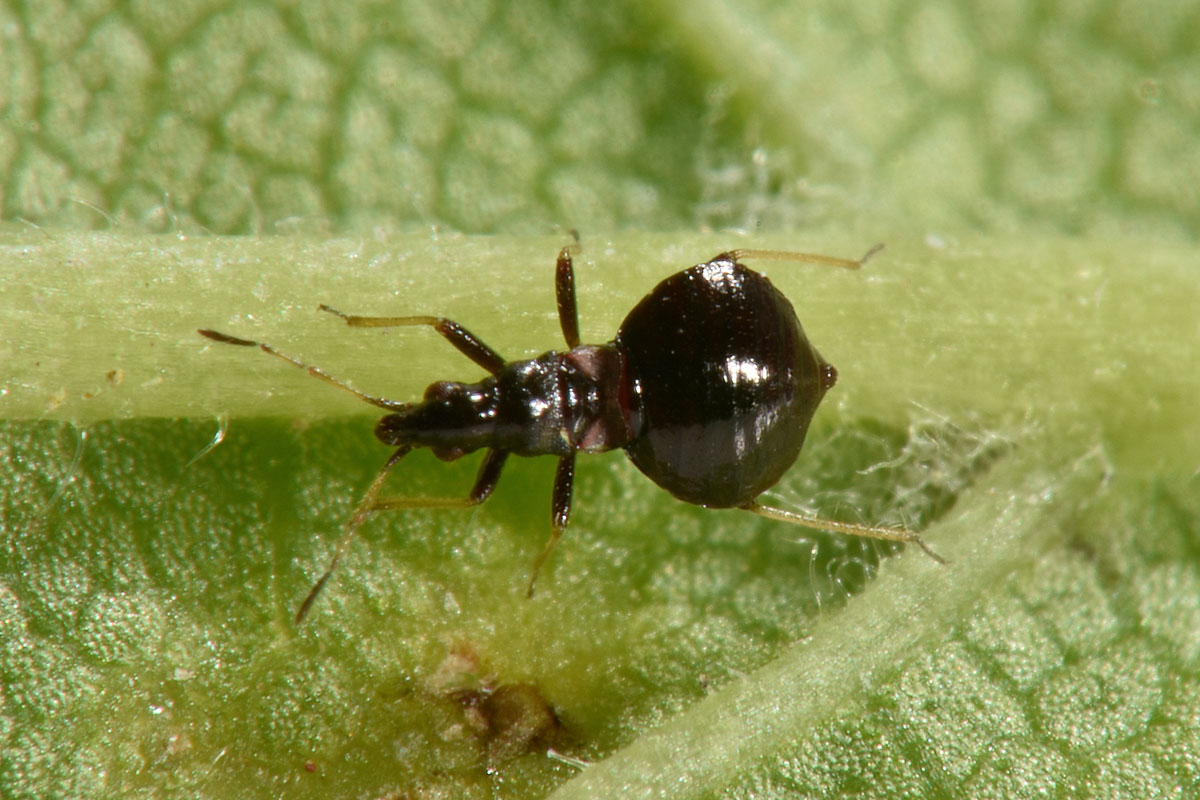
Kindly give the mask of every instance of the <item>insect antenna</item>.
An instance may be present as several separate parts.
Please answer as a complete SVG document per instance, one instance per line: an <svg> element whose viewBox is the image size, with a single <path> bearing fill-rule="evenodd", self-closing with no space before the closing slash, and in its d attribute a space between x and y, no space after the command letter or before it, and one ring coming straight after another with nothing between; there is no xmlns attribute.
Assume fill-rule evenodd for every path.
<svg viewBox="0 0 1200 800"><path fill-rule="evenodd" d="M198 329L197 333L211 340L226 344L260 349L266 353L305 371L310 375L324 382L351 394L372 405L391 411L401 411L409 404L367 394L358 390L346 382L332 376L321 368L312 365L278 350L273 346L265 342L243 339L209 329Z"/></svg>
<svg viewBox="0 0 1200 800"><path fill-rule="evenodd" d="M375 501L389 472L404 456L412 450L412 446L406 445L396 450L381 469L364 494L350 520L346 523L343 535L333 556L326 570L316 582L300 606L295 617L295 622L298 626L306 617L319 594L329 579L345 553L356 531L363 521L375 510Z"/></svg>

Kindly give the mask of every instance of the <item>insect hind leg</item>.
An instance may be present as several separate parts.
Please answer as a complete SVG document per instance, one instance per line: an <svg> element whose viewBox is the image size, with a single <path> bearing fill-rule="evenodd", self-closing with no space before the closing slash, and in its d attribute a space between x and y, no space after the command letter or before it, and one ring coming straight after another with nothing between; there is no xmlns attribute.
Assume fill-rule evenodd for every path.
<svg viewBox="0 0 1200 800"><path fill-rule="evenodd" d="M822 531L838 533L917 545L928 556L938 564L947 564L946 559L939 555L928 546L917 532L903 529L855 524L825 519L761 504L754 500L739 507L764 518Z"/></svg>

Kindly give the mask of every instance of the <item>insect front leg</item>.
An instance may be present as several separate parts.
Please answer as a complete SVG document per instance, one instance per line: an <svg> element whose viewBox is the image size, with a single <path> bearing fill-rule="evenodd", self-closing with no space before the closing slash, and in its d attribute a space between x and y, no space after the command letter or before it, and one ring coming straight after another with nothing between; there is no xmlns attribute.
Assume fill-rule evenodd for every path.
<svg viewBox="0 0 1200 800"><path fill-rule="evenodd" d="M392 317L364 316L346 314L322 303L318 309L340 317L351 327L387 327L427 325L433 328L463 354L492 374L499 372L506 364L505 359L471 332L458 323L443 317L419 315Z"/></svg>
<svg viewBox="0 0 1200 800"><path fill-rule="evenodd" d="M489 450L479 469L474 486L466 498L377 498L389 472L402 457L413 449L406 445L397 450L377 475L360 501L353 515L346 525L344 534L328 567L312 588L300 607L296 617L296 624L301 623L310 610L317 596L331 576L346 551L355 532L365 519L375 512L408 508L444 508L467 507L484 502L490 495L496 486L508 453L500 450Z"/></svg>
<svg viewBox="0 0 1200 800"><path fill-rule="evenodd" d="M555 284L558 315L563 334L568 347L572 349L580 345L579 327L574 272L570 247L562 247L557 260Z"/></svg>
<svg viewBox="0 0 1200 800"><path fill-rule="evenodd" d="M298 626L305 619L317 597L331 576L346 551L357 529L374 509L375 500L389 472L404 456L412 450L411 446L405 445L395 451L376 476L360 501L351 519L346 523L343 536L326 570L314 585L300 606L295 617L295 622Z"/></svg>
<svg viewBox="0 0 1200 800"><path fill-rule="evenodd" d="M463 508L477 505L488 499L496 486L508 455L507 451L490 449L484 458L477 473L476 480L470 493L465 497L422 498L400 497L383 498L372 501L369 511L386 511L413 508Z"/></svg>

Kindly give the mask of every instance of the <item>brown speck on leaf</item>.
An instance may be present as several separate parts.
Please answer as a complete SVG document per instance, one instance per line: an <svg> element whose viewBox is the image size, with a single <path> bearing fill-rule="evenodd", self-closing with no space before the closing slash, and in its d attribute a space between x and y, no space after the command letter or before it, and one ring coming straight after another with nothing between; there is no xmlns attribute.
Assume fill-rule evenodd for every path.
<svg viewBox="0 0 1200 800"><path fill-rule="evenodd" d="M484 701L481 708L489 723L489 759L493 761L508 760L516 756L553 743L561 731L561 724L553 709L536 687L528 684L514 684L499 687Z"/></svg>
<svg viewBox="0 0 1200 800"><path fill-rule="evenodd" d="M445 694L466 689L472 689L489 684L489 679L481 674L481 666L478 654L469 643L459 642L453 645L450 651L439 665L427 683L429 689L438 694Z"/></svg>
<svg viewBox="0 0 1200 800"><path fill-rule="evenodd" d="M462 720L442 730L442 739L448 741L471 735L486 748L489 769L523 755L555 746L567 737L555 710L533 683L503 683L487 672L475 647L470 642L455 642L426 685L434 694L452 700L463 708Z"/></svg>
<svg viewBox="0 0 1200 800"><path fill-rule="evenodd" d="M47 400L46 409L48 411L52 411L56 410L66 403L66 389L59 389L59 390L51 394Z"/></svg>
<svg viewBox="0 0 1200 800"><path fill-rule="evenodd" d="M470 723L479 731L487 748L489 765L494 765L508 761L525 754L553 745L563 732L561 723L552 707L537 688L530 684L503 684L488 692L460 693L458 699L468 707Z"/></svg>

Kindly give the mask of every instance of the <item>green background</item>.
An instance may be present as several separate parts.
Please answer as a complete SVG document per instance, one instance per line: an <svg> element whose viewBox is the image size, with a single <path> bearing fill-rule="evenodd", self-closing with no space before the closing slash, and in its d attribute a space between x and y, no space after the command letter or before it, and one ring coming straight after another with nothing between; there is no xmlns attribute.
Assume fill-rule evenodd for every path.
<svg viewBox="0 0 1200 800"><path fill-rule="evenodd" d="M0 534L0 793L6 796L671 797L1177 797L1200 790L1200 423L1200 277L1194 234L1200 219L1200 6L1186 2L540 3L312 2L0 3ZM558 345L551 263L573 227L583 236L577 267L583 338L603 342L656 280L732 246L790 247L853 257L881 239L888 246L861 274L782 264L764 265L842 378L818 413L803 457L772 495L775 502L840 518L916 526L952 563L939 568L921 555L674 502L617 454L579 460L573 524L530 602L522 597L529 564L547 536L552 459L515 460L489 503L476 510L407 512L370 521L304 627L290 617L337 544L338 530L387 453L372 438L370 409L272 359L200 340L197 326L265 340L374 392L407 399L435 378L474 378L477 369L428 331L351 331L314 311L320 301L360 314L445 313L514 359ZM531 684L563 720L551 744L566 761L485 731L463 698L493 685ZM445 465L423 454L406 459L390 486L402 495L461 494L470 483L476 459Z"/></svg>

